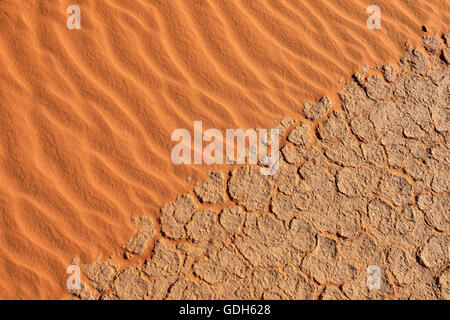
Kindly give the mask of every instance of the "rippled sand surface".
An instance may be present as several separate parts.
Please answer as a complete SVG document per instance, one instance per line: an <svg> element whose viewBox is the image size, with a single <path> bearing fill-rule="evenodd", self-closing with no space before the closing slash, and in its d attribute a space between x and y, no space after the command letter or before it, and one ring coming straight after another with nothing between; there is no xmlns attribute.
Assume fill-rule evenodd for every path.
<svg viewBox="0 0 450 320"><path fill-rule="evenodd" d="M336 107L341 104L337 92L363 64L375 65L395 63L403 53L406 39L413 48L421 45L422 25L426 25L429 34L446 32L450 21L448 1L378 1L382 13L381 30L369 30L366 26L366 7L372 4L366 1L132 1L78 1L82 14L82 30L68 30L66 9L72 2L59 0L25 1L2 0L0 4L0 131L0 298L66 298L66 269L74 257L86 262L118 252L134 229L131 217L144 215L158 217L160 208L205 178L207 170L224 169L211 166L175 166L170 159L172 131L177 128L192 129L193 120L202 120L204 128L270 128L284 117L301 118L302 102L328 95Z"/></svg>

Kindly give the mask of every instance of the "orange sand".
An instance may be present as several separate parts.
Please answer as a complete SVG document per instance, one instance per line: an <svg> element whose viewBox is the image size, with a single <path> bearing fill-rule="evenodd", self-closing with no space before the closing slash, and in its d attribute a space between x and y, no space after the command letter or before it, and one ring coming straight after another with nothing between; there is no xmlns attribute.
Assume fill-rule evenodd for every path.
<svg viewBox="0 0 450 320"><path fill-rule="evenodd" d="M381 8L382 30L368 30L366 9L373 1L129 1L78 0L82 13L82 30L66 29L66 8L74 2L68 0L0 1L0 62L0 131L0 299L40 299L65 297L66 268L75 256L84 262L117 252L133 231L130 217L148 214L159 215L158 208L206 178L206 169L223 169L212 166L174 166L170 160L171 132L177 128L192 129L193 120L203 120L203 128L267 128L283 117L299 118L302 100L315 100L327 94L336 106L340 102L335 94L342 85L339 80L346 80L364 64L373 65L395 63L403 53L406 38L414 48L421 45L422 25L426 25L429 34L446 32L450 21L448 1L376 1Z"/></svg>

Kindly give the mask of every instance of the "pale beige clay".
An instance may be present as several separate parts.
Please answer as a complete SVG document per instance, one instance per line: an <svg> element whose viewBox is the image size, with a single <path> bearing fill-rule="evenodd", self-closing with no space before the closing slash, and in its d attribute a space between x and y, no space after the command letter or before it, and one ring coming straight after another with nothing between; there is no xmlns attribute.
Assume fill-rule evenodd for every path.
<svg viewBox="0 0 450 320"><path fill-rule="evenodd" d="M229 172L209 172L207 180L196 185L193 191L162 207L159 221L144 217L138 220L139 228L125 246L127 258L138 257L131 264L115 265L110 261L99 261L83 266L85 280L81 290L71 292L80 299L382 299L450 299L450 200L449 196L450 154L450 110L449 38L448 34L441 39L435 36L423 37L424 49L409 50L396 67L389 65L372 68L369 75L359 74L339 92L343 108L332 108L330 99L324 97L316 104L305 102L303 110L306 122L284 119L279 126L283 135L280 169L275 176L261 176L257 166L240 166ZM380 289L370 289L367 285L367 268L374 265L380 268Z"/></svg>

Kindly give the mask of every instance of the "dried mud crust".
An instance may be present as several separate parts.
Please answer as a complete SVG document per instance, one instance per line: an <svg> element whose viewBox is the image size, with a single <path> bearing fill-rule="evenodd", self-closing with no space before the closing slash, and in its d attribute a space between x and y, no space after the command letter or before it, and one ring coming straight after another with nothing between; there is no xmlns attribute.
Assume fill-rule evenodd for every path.
<svg viewBox="0 0 450 320"><path fill-rule="evenodd" d="M137 221L141 225L125 247L127 257L137 257L132 264L114 264L112 258L83 266L84 280L81 289L71 293L79 299L414 299L450 299L450 254L449 213L450 138L449 134L450 82L447 34L440 39L435 36L424 37L424 50L410 48L396 67L388 65L370 68L366 74L358 74L339 93L343 103L341 108L333 108L330 99L324 97L316 104L305 102L303 111L306 121L283 120L279 126L283 135L279 172L272 176L261 176L257 166L240 166L228 173L210 172L206 181L197 185L194 190L165 205L158 220L146 216ZM367 285L367 267L377 265L380 271L380 289L369 289Z"/></svg>

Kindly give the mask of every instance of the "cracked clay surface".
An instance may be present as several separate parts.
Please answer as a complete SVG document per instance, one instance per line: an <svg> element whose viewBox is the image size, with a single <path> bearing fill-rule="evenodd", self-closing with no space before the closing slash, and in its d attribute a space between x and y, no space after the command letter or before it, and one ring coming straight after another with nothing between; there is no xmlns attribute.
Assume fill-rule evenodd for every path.
<svg viewBox="0 0 450 320"><path fill-rule="evenodd" d="M74 297L82 299L450 299L450 242L449 225L450 125L449 112L450 100L449 43L435 36L425 36L423 49L410 49L395 67L390 65L374 67L356 75L339 93L343 107L333 107L329 98L324 97L316 104L305 102L303 110L305 121L284 119L278 127L282 134L279 171L274 176L261 176L257 166L244 165L227 172L212 172L191 191L164 206L158 219L146 216L135 220L139 226L124 248L129 263L118 263L112 258L83 265L83 281L81 289L72 292ZM379 267L379 288L371 289L367 286L368 266Z"/></svg>

